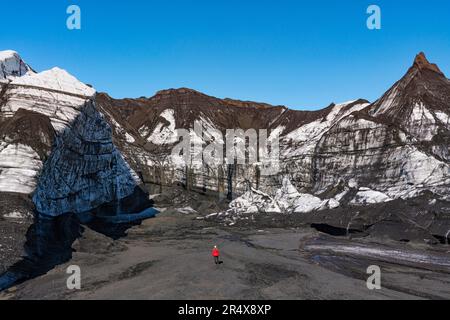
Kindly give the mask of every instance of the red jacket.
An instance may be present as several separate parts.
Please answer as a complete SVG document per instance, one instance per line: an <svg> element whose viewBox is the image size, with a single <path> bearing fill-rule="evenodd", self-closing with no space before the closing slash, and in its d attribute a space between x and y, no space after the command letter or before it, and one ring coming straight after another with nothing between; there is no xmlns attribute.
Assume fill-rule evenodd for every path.
<svg viewBox="0 0 450 320"><path fill-rule="evenodd" d="M215 257L219 257L220 255L220 253L218 249L216 248L214 248L212 252L212 256Z"/></svg>

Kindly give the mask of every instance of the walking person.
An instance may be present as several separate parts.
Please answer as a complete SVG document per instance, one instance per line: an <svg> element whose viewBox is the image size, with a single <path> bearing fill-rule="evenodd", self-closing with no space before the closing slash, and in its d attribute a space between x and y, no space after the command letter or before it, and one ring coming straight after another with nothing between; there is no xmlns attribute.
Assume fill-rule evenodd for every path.
<svg viewBox="0 0 450 320"><path fill-rule="evenodd" d="M212 251L212 256L214 257L214 261L216 265L220 264L220 253L217 246L214 246L213 250Z"/></svg>

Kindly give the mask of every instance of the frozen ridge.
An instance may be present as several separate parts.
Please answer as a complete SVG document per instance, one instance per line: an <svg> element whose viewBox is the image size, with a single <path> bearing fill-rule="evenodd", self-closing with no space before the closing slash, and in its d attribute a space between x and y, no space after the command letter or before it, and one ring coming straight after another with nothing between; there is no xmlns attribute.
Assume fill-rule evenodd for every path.
<svg viewBox="0 0 450 320"><path fill-rule="evenodd" d="M13 79L16 77L20 77L29 74L35 74L32 70L20 57L17 52L10 50L0 51L0 80L6 80Z"/></svg>
<svg viewBox="0 0 450 320"><path fill-rule="evenodd" d="M34 87L62 92L81 96L90 97L95 96L96 90L86 85L64 70L57 67L50 70L20 78L14 79L11 84L13 85Z"/></svg>
<svg viewBox="0 0 450 320"><path fill-rule="evenodd" d="M55 130L60 133L70 125L80 113L82 108L88 100L93 100L96 94L96 90L83 83L63 69L55 67L53 69L39 73L28 73L23 76L6 80L9 82L6 88L6 95L8 98L2 108L2 113L3 117L8 118L12 117L19 109L23 109L39 113L50 118L52 124Z"/></svg>

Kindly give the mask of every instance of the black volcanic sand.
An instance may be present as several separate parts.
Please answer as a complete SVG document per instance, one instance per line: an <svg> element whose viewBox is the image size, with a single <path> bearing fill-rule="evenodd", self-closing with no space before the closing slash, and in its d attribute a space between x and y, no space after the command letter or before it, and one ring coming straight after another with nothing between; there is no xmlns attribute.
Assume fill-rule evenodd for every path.
<svg viewBox="0 0 450 320"><path fill-rule="evenodd" d="M8 268L16 262L19 261L24 254L24 247L26 240L26 235L27 231L33 223L33 205L29 197L17 194L4 193L0 192L0 275L4 273ZM16 219L4 218L3 215L12 212L17 212L27 218Z"/></svg>
<svg viewBox="0 0 450 320"><path fill-rule="evenodd" d="M308 227L296 228L271 228L266 225L260 231L257 224L249 231L248 227L227 227L217 223L197 219L197 214L182 214L173 209L163 212L158 216L130 229L127 237L114 240L87 228L81 237L73 243L74 252L71 261L55 268L46 274L16 286L0 294L1 299L236 299L450 299L450 269L446 265L450 259L446 246L429 247L424 245L386 241L381 244L369 237L354 240L326 235ZM375 259L365 251L374 249L384 253L397 248L414 258L418 253L436 257L437 264L423 264L407 260L403 261L397 257ZM82 273L82 290L71 291L66 288L66 270L69 265L80 265ZM382 290L371 291L366 288L367 266L378 264L382 270ZM215 265L211 256L212 245L218 245L221 250L223 265ZM346 250L334 251L329 247L334 248ZM352 247L360 248L353 253Z"/></svg>
<svg viewBox="0 0 450 320"><path fill-rule="evenodd" d="M21 259L24 254L24 246L26 241L26 237L24 236L27 232L28 228L31 226L32 222L31 220L5 219L0 219L0 275L7 271L8 267L9 267Z"/></svg>

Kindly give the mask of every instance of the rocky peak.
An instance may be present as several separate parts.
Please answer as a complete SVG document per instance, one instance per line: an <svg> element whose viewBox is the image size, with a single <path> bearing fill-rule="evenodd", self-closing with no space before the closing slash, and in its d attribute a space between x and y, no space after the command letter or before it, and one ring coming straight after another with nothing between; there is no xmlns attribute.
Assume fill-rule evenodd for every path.
<svg viewBox="0 0 450 320"><path fill-rule="evenodd" d="M370 107L370 114L374 116L383 116L388 120L398 124L402 123L409 120L411 116L421 113L416 109L423 105L428 109L447 113L448 108L450 101L450 83L438 66L429 62L422 51L416 57L412 66L401 80L399 81L391 88L377 101Z"/></svg>
<svg viewBox="0 0 450 320"><path fill-rule="evenodd" d="M195 90L187 88L175 88L177 89L171 88L171 89L167 89L158 91L155 96L156 97L172 96L191 95L205 95Z"/></svg>
<svg viewBox="0 0 450 320"><path fill-rule="evenodd" d="M0 51L0 79L8 79L22 76L28 73L34 73L30 67L23 61L17 52L10 50Z"/></svg>
<svg viewBox="0 0 450 320"><path fill-rule="evenodd" d="M418 69L421 70L427 69L438 73L443 75L443 73L436 64L430 63L423 52L420 52L416 57L413 64L413 67Z"/></svg>

